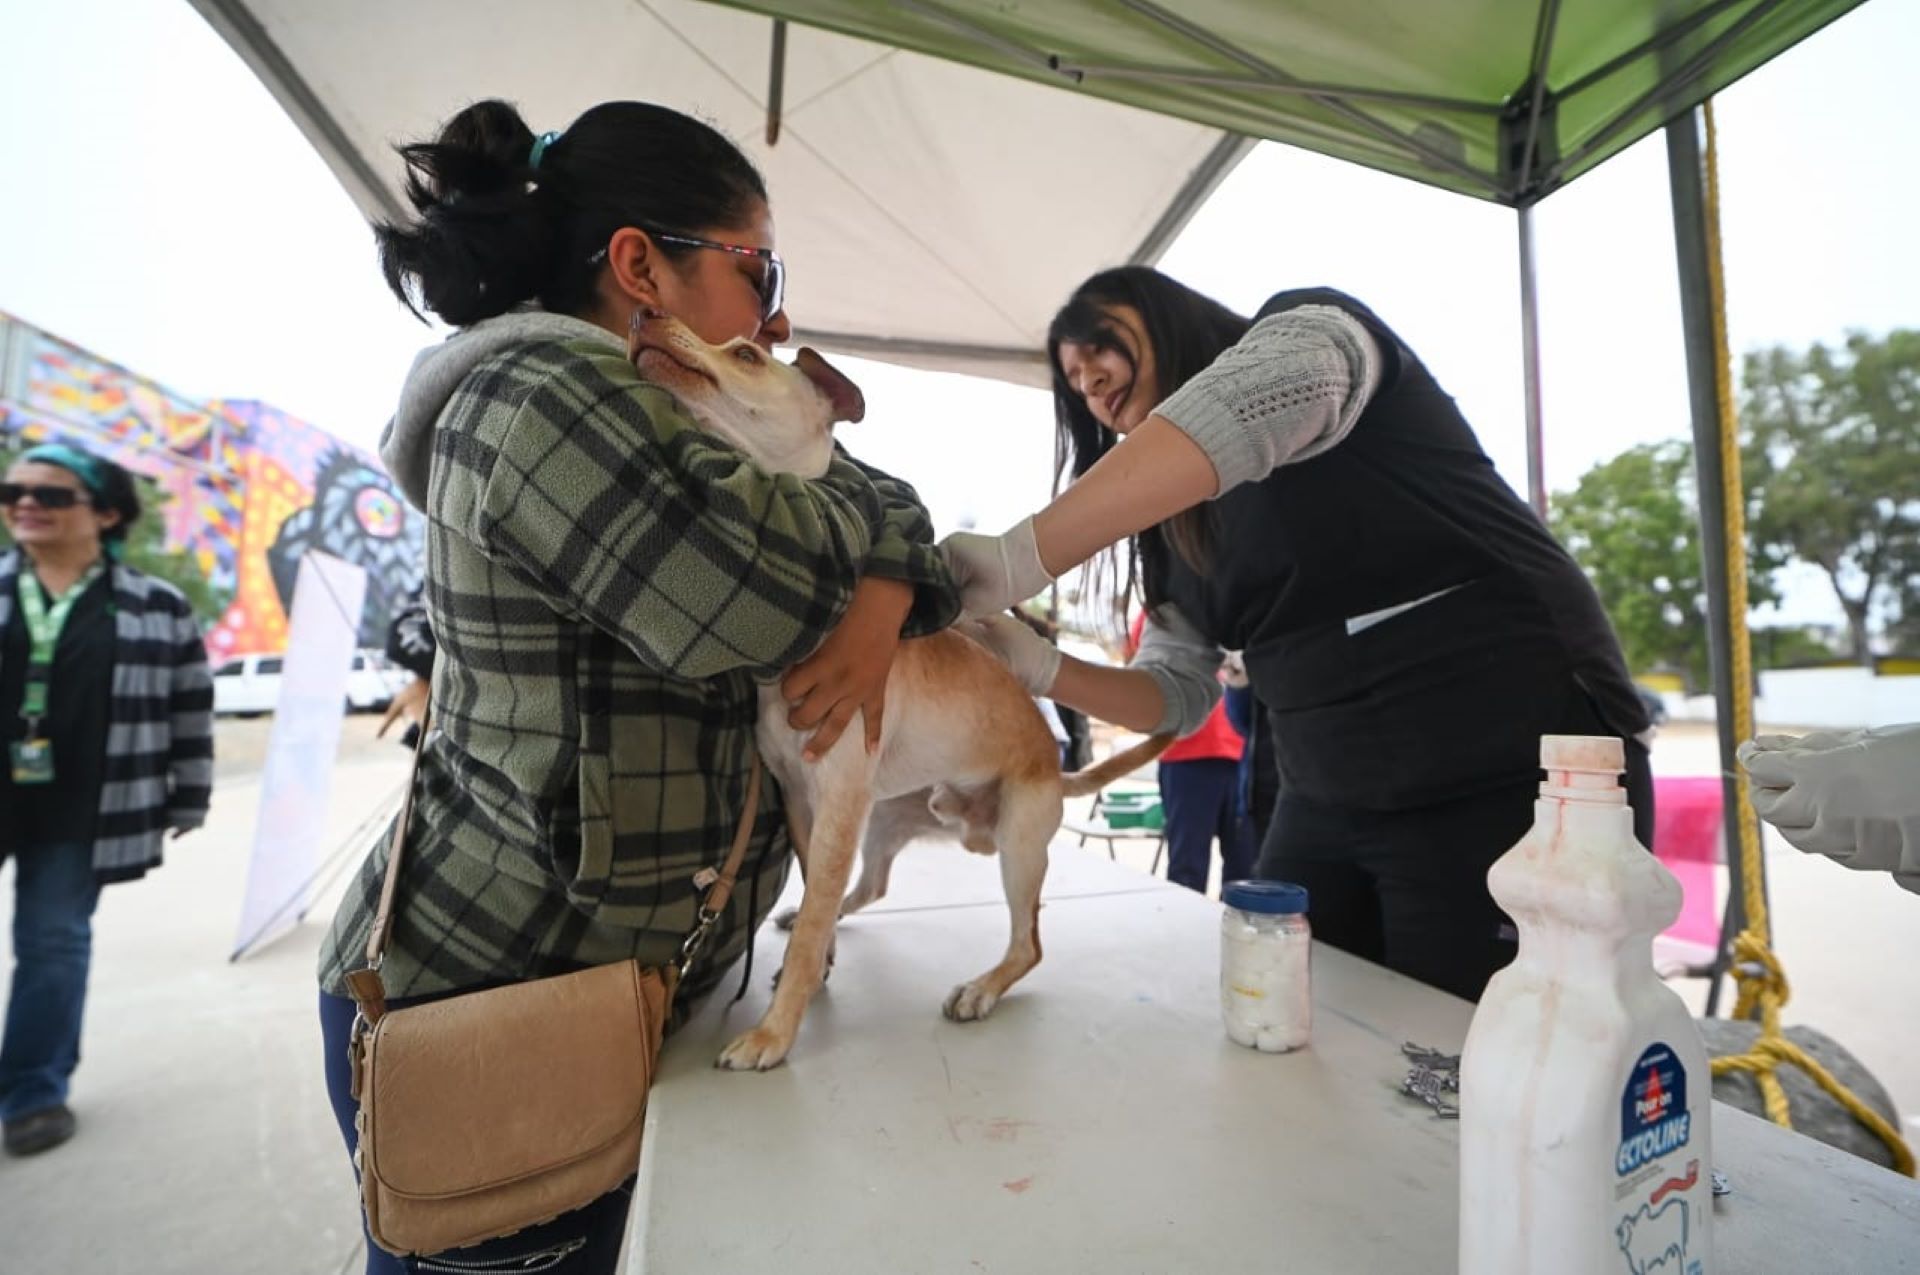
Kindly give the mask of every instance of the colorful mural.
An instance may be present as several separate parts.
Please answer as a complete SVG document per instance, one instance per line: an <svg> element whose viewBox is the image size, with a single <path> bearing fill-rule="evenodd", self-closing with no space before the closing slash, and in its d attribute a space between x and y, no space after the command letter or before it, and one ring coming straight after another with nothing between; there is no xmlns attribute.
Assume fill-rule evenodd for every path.
<svg viewBox="0 0 1920 1275"><path fill-rule="evenodd" d="M222 402L214 405L242 429L246 502L240 537L240 569L236 599L214 632L238 651L278 650L284 645L286 620L300 557L315 548L366 569L370 580L361 625L361 645L382 647L391 618L424 566L424 525L418 512L408 507L375 457L269 405L256 402Z"/></svg>
<svg viewBox="0 0 1920 1275"><path fill-rule="evenodd" d="M362 645L381 647L393 612L417 580L424 561L422 516L406 505L374 456L270 405L251 401L196 402L1 313L0 335L7 357L0 389L0 437L13 444L64 440L102 453L156 481L170 498L164 507L168 548L188 553L216 588L233 595L228 608L206 635L214 657L282 651L299 556L316 548L368 569L368 593L359 625Z"/></svg>

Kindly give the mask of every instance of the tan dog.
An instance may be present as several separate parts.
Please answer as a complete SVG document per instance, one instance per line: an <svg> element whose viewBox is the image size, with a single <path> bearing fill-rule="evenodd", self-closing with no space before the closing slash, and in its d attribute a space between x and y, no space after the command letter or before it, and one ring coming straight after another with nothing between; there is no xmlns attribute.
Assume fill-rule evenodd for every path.
<svg viewBox="0 0 1920 1275"><path fill-rule="evenodd" d="M1055 741L1031 698L992 652L954 631L901 643L891 669L879 750L869 755L858 716L819 762L801 761L806 735L793 729L777 684L762 685L757 738L765 763L783 787L805 886L773 1002L757 1026L737 1038L719 1055L718 1066L739 1070L772 1068L785 1058L829 962L836 919L884 894L891 859L915 836L944 831L980 854L998 851L1011 918L1011 939L998 965L951 991L942 1010L959 1022L985 1018L1004 994L1042 959L1037 920L1050 840L1060 824L1063 796L1090 794L1159 754L1171 737L1155 737L1079 774L1062 776ZM772 471L818 478L830 465L834 421L857 421L865 410L858 390L813 351L803 349L789 366L744 340L713 348L664 315L642 315L631 336L629 353L649 380L669 390L699 423ZM866 865L860 885L843 903L857 846Z"/></svg>

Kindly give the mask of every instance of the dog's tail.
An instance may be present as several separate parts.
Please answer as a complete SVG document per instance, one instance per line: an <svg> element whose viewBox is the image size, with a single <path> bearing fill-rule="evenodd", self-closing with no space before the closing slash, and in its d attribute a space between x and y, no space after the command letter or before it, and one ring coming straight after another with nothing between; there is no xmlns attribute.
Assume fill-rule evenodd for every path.
<svg viewBox="0 0 1920 1275"><path fill-rule="evenodd" d="M1063 796L1074 797L1090 795L1156 758L1175 741L1176 736L1170 733L1152 736L1083 770L1063 774Z"/></svg>

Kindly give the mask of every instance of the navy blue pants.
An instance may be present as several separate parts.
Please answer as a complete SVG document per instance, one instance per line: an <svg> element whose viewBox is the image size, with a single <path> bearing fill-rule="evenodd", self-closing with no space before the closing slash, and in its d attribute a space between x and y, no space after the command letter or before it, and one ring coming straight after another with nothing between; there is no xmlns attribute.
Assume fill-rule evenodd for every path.
<svg viewBox="0 0 1920 1275"><path fill-rule="evenodd" d="M1199 892L1206 891L1213 845L1217 838L1222 850L1222 883L1252 877L1258 849L1251 826L1240 807L1238 792L1239 762L1227 759L1199 759L1159 764L1158 773L1168 849L1168 881Z"/></svg>
<svg viewBox="0 0 1920 1275"><path fill-rule="evenodd" d="M402 1259L382 1250L367 1236L366 1275L438 1275L461 1272L553 1272L557 1275L614 1275L626 1227L634 1183L631 1178L614 1191L572 1212L504 1238L435 1255ZM357 1142L348 1048L356 1006L350 999L320 992L319 1001L327 1091L351 1161ZM389 1007L400 1008L434 997L392 1000Z"/></svg>
<svg viewBox="0 0 1920 1275"><path fill-rule="evenodd" d="M13 953L15 962L0 1049L0 1119L10 1121L66 1103L71 1078L79 1063L81 1032L91 952L91 920L99 894L90 844L78 842L22 847L11 853L16 865Z"/></svg>

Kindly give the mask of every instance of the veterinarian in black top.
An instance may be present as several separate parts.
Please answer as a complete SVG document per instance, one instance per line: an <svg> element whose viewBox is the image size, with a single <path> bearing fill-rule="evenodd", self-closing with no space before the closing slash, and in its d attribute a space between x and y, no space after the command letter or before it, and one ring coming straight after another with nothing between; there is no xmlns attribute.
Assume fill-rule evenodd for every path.
<svg viewBox="0 0 1920 1275"><path fill-rule="evenodd" d="M1497 474L1459 410L1411 350L1362 303L1327 289L1277 294L1251 323L1150 269L1125 267L1089 279L1056 318L1049 338L1058 419L1078 482L1051 505L1001 537L956 535L944 543L972 615L992 614L1129 533L1156 632L1130 670L1100 668L1038 650L1008 627L991 622L985 631L1038 691L1135 729L1188 729L1203 719L1221 650L1239 650L1271 721L1283 786L1258 871L1308 886L1317 937L1470 999L1513 954L1512 930L1485 890L1485 871L1531 824L1542 734L1614 734L1628 742L1628 789L1643 842L1653 821L1646 718L1605 615L1585 575Z"/></svg>

